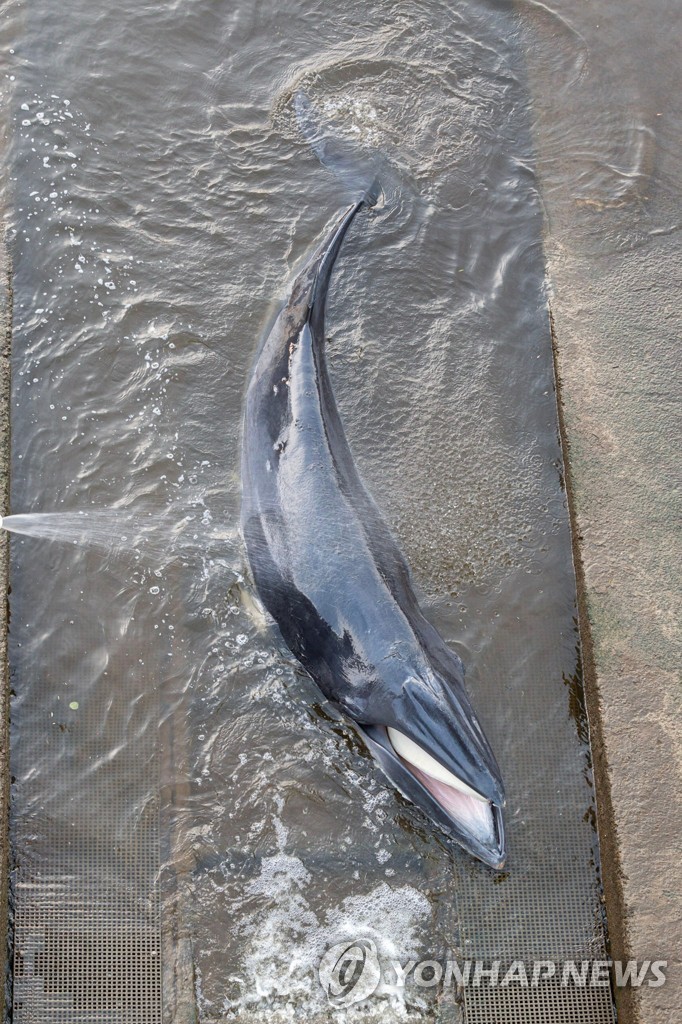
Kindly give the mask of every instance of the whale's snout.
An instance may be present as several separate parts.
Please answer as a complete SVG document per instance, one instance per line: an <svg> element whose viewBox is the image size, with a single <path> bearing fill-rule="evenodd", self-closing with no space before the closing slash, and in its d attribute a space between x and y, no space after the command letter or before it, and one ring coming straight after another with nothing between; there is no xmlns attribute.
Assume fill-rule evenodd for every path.
<svg viewBox="0 0 682 1024"><path fill-rule="evenodd" d="M421 808L470 853L492 868L500 869L506 861L506 842L503 818L505 800L504 789L498 765L461 682L454 676L458 664L453 661L451 679L431 669L384 681L380 700L370 702L361 730L383 771L403 794Z"/></svg>
<svg viewBox="0 0 682 1024"><path fill-rule="evenodd" d="M452 771L446 768L413 740L397 730L389 727L386 731L391 745L403 764L415 778L461 830L479 843L487 853L486 864L499 869L504 865L506 853L500 806L480 793Z"/></svg>
<svg viewBox="0 0 682 1024"><path fill-rule="evenodd" d="M361 731L379 765L396 788L413 803L420 807L469 853L488 866L496 870L503 869L507 855L503 816L503 797L487 797L463 780L458 772L448 769L408 737L391 727L361 726Z"/></svg>

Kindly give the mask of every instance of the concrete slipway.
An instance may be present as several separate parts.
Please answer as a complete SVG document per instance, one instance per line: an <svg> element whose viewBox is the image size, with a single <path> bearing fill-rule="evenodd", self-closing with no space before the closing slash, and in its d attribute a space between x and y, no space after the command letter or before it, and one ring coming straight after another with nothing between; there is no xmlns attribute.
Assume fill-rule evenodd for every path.
<svg viewBox="0 0 682 1024"><path fill-rule="evenodd" d="M679 493L675 473L679 434L676 331L680 319L674 284L679 280L680 250L675 225L681 178L671 141L682 118L670 106L682 93L682 80L669 0L596 7L574 0L561 0L554 13L539 3L518 3L520 23L527 37L528 71L534 100L536 161L547 217L546 255L563 436L572 514L587 698L596 774L601 851L613 958L668 961L665 986L617 993L621 1021L660 1024L682 1019L682 705L678 678L680 537L675 525ZM9 267L5 258L0 266L0 505L7 507L9 458L9 357L11 298ZM0 695L0 801L2 870L0 931L6 931L7 731L6 601L0 611L0 654L3 686ZM601 131L615 119L622 121L621 142L611 161L600 147ZM573 65L556 70L554 42L566 32L575 40ZM7 541L0 536L0 587L7 589ZM603 158L597 170L588 166L590 149ZM561 138L552 129L560 121Z"/></svg>
<svg viewBox="0 0 682 1024"><path fill-rule="evenodd" d="M679 412L680 262L679 228L680 168L675 152L682 79L672 6L663 0L594 7L575 0L554 5L562 19L537 6L518 5L528 36L527 58L536 117L535 140L539 176L547 214L546 253L561 415L571 503L589 720L596 773L600 839L613 959L667 959L669 977L664 987L623 990L617 996L621 1020L661 1024L682 1019L682 778L682 704L679 674L680 652ZM551 58L558 36L569 31L574 35L576 59L562 85ZM605 135L617 120L622 124L621 141L611 154L603 152ZM561 139L552 129L561 122Z"/></svg>

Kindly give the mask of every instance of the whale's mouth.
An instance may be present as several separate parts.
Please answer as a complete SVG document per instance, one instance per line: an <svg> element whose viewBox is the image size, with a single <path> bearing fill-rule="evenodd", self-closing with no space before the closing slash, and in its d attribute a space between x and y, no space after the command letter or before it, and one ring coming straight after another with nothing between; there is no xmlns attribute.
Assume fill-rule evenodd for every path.
<svg viewBox="0 0 682 1024"><path fill-rule="evenodd" d="M387 732L391 745L401 761L437 802L457 824L486 847L496 847L499 843L491 802L443 766L411 739L397 730L387 726Z"/></svg>

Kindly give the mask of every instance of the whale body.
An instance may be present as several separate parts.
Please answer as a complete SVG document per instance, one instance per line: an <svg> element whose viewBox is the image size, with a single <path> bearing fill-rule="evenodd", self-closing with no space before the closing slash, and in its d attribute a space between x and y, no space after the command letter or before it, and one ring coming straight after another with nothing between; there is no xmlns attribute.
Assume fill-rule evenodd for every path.
<svg viewBox="0 0 682 1024"><path fill-rule="evenodd" d="M494 754L479 724L465 688L463 664L422 614L414 593L407 564L378 509L362 483L345 436L326 366L324 330L325 304L333 267L346 232L357 214L370 201L365 196L342 213L290 285L286 300L261 346L250 379L244 409L242 460L242 532L256 590L286 643L327 699L351 719L391 783L472 855L497 870L504 865L506 850L503 820L504 788Z"/></svg>

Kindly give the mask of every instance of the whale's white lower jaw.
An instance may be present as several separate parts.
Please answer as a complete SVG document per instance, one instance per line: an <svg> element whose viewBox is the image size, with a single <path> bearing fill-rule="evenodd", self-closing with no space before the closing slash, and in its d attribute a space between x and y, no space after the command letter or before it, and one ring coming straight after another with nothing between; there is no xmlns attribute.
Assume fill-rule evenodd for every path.
<svg viewBox="0 0 682 1024"><path fill-rule="evenodd" d="M456 824L485 847L494 849L499 845L491 802L476 792L446 769L408 737L389 726L387 732L391 744L403 763Z"/></svg>
<svg viewBox="0 0 682 1024"><path fill-rule="evenodd" d="M495 825L490 801L471 797L433 778L412 764L404 761L409 770L456 823L485 846L496 844Z"/></svg>

